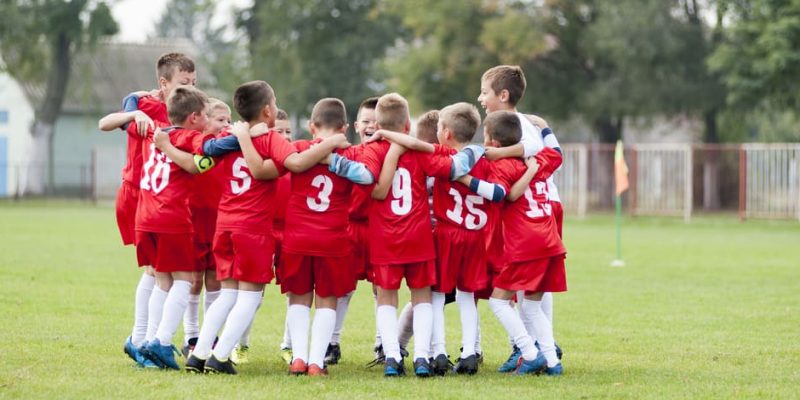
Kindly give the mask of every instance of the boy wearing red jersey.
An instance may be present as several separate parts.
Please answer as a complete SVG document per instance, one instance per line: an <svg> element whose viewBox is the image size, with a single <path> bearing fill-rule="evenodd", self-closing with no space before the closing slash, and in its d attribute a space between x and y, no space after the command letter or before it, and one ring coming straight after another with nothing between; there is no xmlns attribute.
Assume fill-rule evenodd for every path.
<svg viewBox="0 0 800 400"><path fill-rule="evenodd" d="M238 140L242 151L228 153L220 163L226 181L219 207L214 248L218 279L222 281L221 295L211 306L202 326L197 345L185 364L188 371L237 374L229 357L236 343L252 320L261 299L264 285L273 279L272 263L274 244L272 236L273 201L275 193L275 178L286 171L301 172L313 166L334 148L347 142L343 135L326 140L303 154L298 154L288 141L271 131L252 140L247 125L264 124L268 127L273 127L277 111L275 94L265 81L253 81L241 85L234 94L234 105L237 111L248 123L235 123L232 131ZM224 323L225 328L212 352L213 339Z"/></svg>

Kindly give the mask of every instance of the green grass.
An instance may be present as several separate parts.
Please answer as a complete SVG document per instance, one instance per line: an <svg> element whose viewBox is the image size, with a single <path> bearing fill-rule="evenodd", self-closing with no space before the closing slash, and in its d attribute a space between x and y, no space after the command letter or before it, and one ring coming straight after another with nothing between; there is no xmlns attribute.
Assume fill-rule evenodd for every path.
<svg viewBox="0 0 800 400"><path fill-rule="evenodd" d="M561 378L504 376L493 371L509 353L506 336L485 303L480 305L486 360L478 376L422 380L412 378L384 380L381 370L362 367L370 358L374 327L372 299L367 286L361 285L353 300L343 336L343 361L324 379L288 377L277 350L282 332L285 303L275 286L269 286L253 331L251 363L241 367L236 377L194 376L185 373L137 370L122 352L122 343L131 330L133 293L140 273L134 265L134 249L120 246L111 206L95 207L85 204L43 201L0 204L0 398L207 398L227 396L238 398L483 398L542 398L792 398L800 394L800 249L800 226L797 222L739 221L732 217L700 217L688 226L678 219L626 219L623 234L626 268L609 268L614 249L612 218L600 215L583 221L566 220L569 292L556 296L556 337L565 352L565 375ZM448 350L455 355L459 347L458 314L454 307L448 307Z"/></svg>

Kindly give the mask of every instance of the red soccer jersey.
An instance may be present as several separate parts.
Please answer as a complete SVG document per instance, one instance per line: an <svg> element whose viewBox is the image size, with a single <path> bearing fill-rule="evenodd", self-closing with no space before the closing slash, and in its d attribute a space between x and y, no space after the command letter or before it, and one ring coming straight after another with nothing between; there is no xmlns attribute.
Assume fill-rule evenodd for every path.
<svg viewBox="0 0 800 400"><path fill-rule="evenodd" d="M127 161L122 171L122 180L138 186L140 180L143 166L142 151L142 144L144 139L137 133L135 122L129 122L127 131ZM150 117L158 126L167 126L170 124L167 116L166 104L151 96L146 96L139 99L138 109L142 111Z"/></svg>
<svg viewBox="0 0 800 400"><path fill-rule="evenodd" d="M215 168L221 168L223 177L223 189L218 211L217 224L217 231L225 231L260 234L269 234L272 230L272 220L274 216L275 206L274 201L277 188L277 180L265 180L253 179L241 150L226 154ZM280 135L272 131L266 134L253 139L253 145L262 158L273 160L282 174L286 172L283 165L287 157L296 151L294 147ZM229 135L228 130L222 132L221 137Z"/></svg>
<svg viewBox="0 0 800 400"><path fill-rule="evenodd" d="M193 176L174 163L162 152L155 147L152 133L148 133L143 144L143 157L145 161L140 182L140 196L137 209L136 220L136 230L149 232L168 233L189 233L193 231L188 202ZM204 135L200 132L181 128L176 128L169 131L169 137L172 144L177 148L186 152L197 154L203 154L203 143L212 137Z"/></svg>
<svg viewBox="0 0 800 400"><path fill-rule="evenodd" d="M210 209L217 210L222 193L222 185L223 181L222 170L219 168L214 168L204 173L195 175L192 184L192 192L189 199L189 204L191 209ZM209 136L213 138L215 136Z"/></svg>
<svg viewBox="0 0 800 400"><path fill-rule="evenodd" d="M351 200L349 209L350 217L352 221L366 222L369 214L369 207L371 200L371 195L374 185L354 185L351 195ZM353 160L358 161L362 161L366 144L361 144L356 146L352 146L348 149L354 157ZM375 176L376 181L379 176Z"/></svg>
<svg viewBox="0 0 800 400"><path fill-rule="evenodd" d="M284 230L287 205L288 204L292 189L292 174L288 173L278 178L275 199L275 214L273 224L274 229L283 231Z"/></svg>
<svg viewBox="0 0 800 400"><path fill-rule="evenodd" d="M447 224L470 230L483 230L487 226L489 215L489 209L495 205L488 200L470 191L466 185L452 181L448 178L436 178L433 188L433 209L437 224ZM491 165L486 159L481 158L470 171L470 175L483 180L487 180L491 173ZM442 150L451 155L456 154L457 150L441 145Z"/></svg>
<svg viewBox="0 0 800 400"><path fill-rule="evenodd" d="M434 155L412 151L407 152L400 157L391 188L385 200L373 200L370 205L369 222L371 263L376 264L393 264L410 263L431 260L435 258L426 180L426 176L448 178L452 162L449 153L438 148ZM364 150L363 162L376 179L380 176L380 171L390 145L386 140L368 144Z"/></svg>
<svg viewBox="0 0 800 400"><path fill-rule="evenodd" d="M351 238L347 234L350 197L353 186L352 182L329 171L328 165L317 165L304 172L292 174L291 182L292 188L286 212L286 226L284 233L283 249L288 252L306 255L329 257L342 257L351 253ZM298 141L293 143L299 152L303 152L322 140L318 139L311 141ZM354 158L353 151L337 150L338 154L343 154L350 159Z"/></svg>
<svg viewBox="0 0 800 400"><path fill-rule="evenodd" d="M558 233L556 224L547 195L547 186L546 179L562 163L561 153L546 147L536 155L539 168L524 195L513 202L506 202L503 207L502 214L505 261L512 262L519 262L553 256L567 253ZM519 159L502 159L495 162L493 181L501 185L508 192L514 183L524 174L527 169L526 165Z"/></svg>

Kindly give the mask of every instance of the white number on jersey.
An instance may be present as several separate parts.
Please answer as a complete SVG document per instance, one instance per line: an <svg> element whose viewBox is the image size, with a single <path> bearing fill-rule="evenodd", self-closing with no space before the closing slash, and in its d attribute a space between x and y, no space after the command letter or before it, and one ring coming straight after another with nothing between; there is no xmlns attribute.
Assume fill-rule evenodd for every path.
<svg viewBox="0 0 800 400"><path fill-rule="evenodd" d="M168 185L171 166L170 165L171 161L166 155L157 150L154 143L150 143L150 156L144 165L143 170L144 174L140 181L140 188L144 190L148 190L156 194L160 193Z"/></svg>
<svg viewBox="0 0 800 400"><path fill-rule="evenodd" d="M537 181L535 184L536 191L538 196L544 196L545 200L544 204L539 204L534 198L530 187L527 188L524 194L529 204L530 209L526 213L527 216L531 218L538 218L547 215L552 215L552 206L546 199L548 198L547 185L545 182Z"/></svg>
<svg viewBox="0 0 800 400"><path fill-rule="evenodd" d="M241 180L241 183L236 179L230 180L231 189L233 194L239 195L247 191L251 186L252 178L248 172L243 168L247 167L245 159L241 157L238 157L233 164L232 171L233 176Z"/></svg>
<svg viewBox="0 0 800 400"><path fill-rule="evenodd" d="M393 177L392 186L392 197L395 199L391 201L391 209L393 213L399 216L406 215L411 211L412 202L411 176L408 170L402 167L397 169Z"/></svg>
<svg viewBox="0 0 800 400"><path fill-rule="evenodd" d="M479 230L485 226L488 218L485 212L475 207L476 203L480 205L484 204L484 198L476 195L466 195L465 200L461 197L460 192L454 188L450 188L449 194L453 197L454 203L454 209L446 212L447 217L457 224L464 222L465 227L470 230ZM466 203L467 213L466 217L462 216L464 203Z"/></svg>
<svg viewBox="0 0 800 400"><path fill-rule="evenodd" d="M330 177L323 175L318 175L313 178L311 184L312 186L320 189L317 198L307 197L307 205L312 211L323 212L329 208L330 204L330 195L333 189L333 182Z"/></svg>

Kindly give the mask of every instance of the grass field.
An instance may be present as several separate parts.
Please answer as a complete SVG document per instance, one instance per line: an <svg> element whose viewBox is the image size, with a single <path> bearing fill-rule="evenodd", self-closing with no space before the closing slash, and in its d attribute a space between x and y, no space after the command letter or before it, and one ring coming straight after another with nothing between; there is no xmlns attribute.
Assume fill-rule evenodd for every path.
<svg viewBox="0 0 800 400"><path fill-rule="evenodd" d="M132 299L138 276L133 249L121 247L111 208L60 202L0 203L0 398L222 398L430 398L622 398L798 398L800 388L800 223L753 221L741 223L731 216L698 218L688 226L678 219L627 219L623 231L626 268L609 268L614 248L612 218L605 216L566 221L565 236L568 251L568 292L556 296L555 336L564 350L565 375L559 378L503 376L494 371L509 353L506 336L485 303L480 306L486 361L476 377L385 380L380 369L364 369L370 359L374 330L372 297L364 284L354 297L342 339L343 359L327 378L289 377L277 351L282 332L285 304L276 286L269 286L253 331L251 363L239 368L239 376L193 376L186 373L136 370L121 349L132 323ZM459 346L458 315L454 307L448 307L448 351L456 355Z"/></svg>

